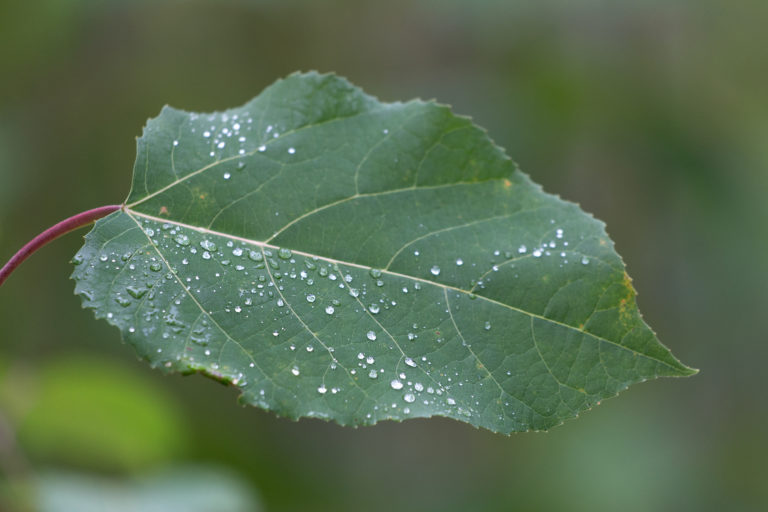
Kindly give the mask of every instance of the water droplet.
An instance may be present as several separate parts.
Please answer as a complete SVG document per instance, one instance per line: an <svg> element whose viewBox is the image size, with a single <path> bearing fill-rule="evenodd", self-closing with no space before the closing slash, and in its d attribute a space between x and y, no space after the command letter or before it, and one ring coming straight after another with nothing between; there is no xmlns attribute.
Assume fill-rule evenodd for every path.
<svg viewBox="0 0 768 512"><path fill-rule="evenodd" d="M376 370L372 369L369 372L368 376L372 379L376 379L378 377L378 373Z"/></svg>
<svg viewBox="0 0 768 512"><path fill-rule="evenodd" d="M581 262L584 266L585 265L589 264L589 258L585 256L583 258L582 256Z"/></svg>
<svg viewBox="0 0 768 512"><path fill-rule="evenodd" d="M178 234L175 238L175 242L180 245L185 246L189 245L190 244L190 240L188 236L183 234Z"/></svg>
<svg viewBox="0 0 768 512"><path fill-rule="evenodd" d="M441 270L439 266L435 265L431 267L430 272L432 275L437 276L441 273Z"/></svg>
<svg viewBox="0 0 768 512"><path fill-rule="evenodd" d="M294 366L291 370L291 372L294 376L298 376L300 373L298 367Z"/></svg>
<svg viewBox="0 0 768 512"><path fill-rule="evenodd" d="M310 294L306 296L306 298L307 302L311 303L315 302L316 298L317 297L313 294Z"/></svg>
<svg viewBox="0 0 768 512"><path fill-rule="evenodd" d="M291 154L295 154L296 151L295 148L291 147L288 149L288 153Z"/></svg>
<svg viewBox="0 0 768 512"><path fill-rule="evenodd" d="M408 403L412 403L415 401L415 397L414 394L410 393L406 393L403 397L404 401Z"/></svg>
<svg viewBox="0 0 768 512"><path fill-rule="evenodd" d="M563 229L557 229L556 232L556 238L561 239L563 236Z"/></svg>
<svg viewBox="0 0 768 512"><path fill-rule="evenodd" d="M178 140L174 140L173 143L173 145L174 147L179 145L179 141Z"/></svg>
<svg viewBox="0 0 768 512"><path fill-rule="evenodd" d="M228 180L230 179L231 175L229 172L225 172L223 175L223 179Z"/></svg>
<svg viewBox="0 0 768 512"><path fill-rule="evenodd" d="M143 288L139 288L134 286L128 286L126 289L129 295L136 299L140 299L142 297L146 294L148 290Z"/></svg>
<svg viewBox="0 0 768 512"><path fill-rule="evenodd" d="M264 152L266 150L266 146L264 145L262 145L258 147L258 151L260 152Z"/></svg>
<svg viewBox="0 0 768 512"><path fill-rule="evenodd" d="M542 255L542 251L539 249L535 249L532 253L533 256L537 258L538 258Z"/></svg>
<svg viewBox="0 0 768 512"><path fill-rule="evenodd" d="M161 270L162 268L162 264L159 262L152 262L149 266L150 270L154 272L157 272Z"/></svg>
<svg viewBox="0 0 768 512"><path fill-rule="evenodd" d="M400 380L394 379L390 382L390 386L395 390L398 390L403 388L403 384Z"/></svg>
<svg viewBox="0 0 768 512"><path fill-rule="evenodd" d="M325 308L325 312L329 315L331 315L333 314L335 310L334 306L330 305L329 305Z"/></svg>
<svg viewBox="0 0 768 512"><path fill-rule="evenodd" d="M452 397L451 399L450 397L446 399L446 402L450 405L455 405L456 403L456 402Z"/></svg>
<svg viewBox="0 0 768 512"><path fill-rule="evenodd" d="M381 277L382 273L383 272L379 269L372 269L374 268L370 269L369 273L372 278L377 279Z"/></svg>
<svg viewBox="0 0 768 512"><path fill-rule="evenodd" d="M413 333L408 333L408 335L407 336L409 341L412 341L417 338L417 337L418 336Z"/></svg>
<svg viewBox="0 0 768 512"><path fill-rule="evenodd" d="M291 258L292 254L291 250L287 248L280 248L278 251L278 257L282 259L287 260Z"/></svg>
<svg viewBox="0 0 768 512"><path fill-rule="evenodd" d="M376 304L371 304L369 307L369 311L373 314L378 314L380 310L380 307Z"/></svg>
<svg viewBox="0 0 768 512"><path fill-rule="evenodd" d="M527 248L525 245L521 245L518 249L518 253L523 254L527 252Z"/></svg>
<svg viewBox="0 0 768 512"><path fill-rule="evenodd" d="M274 332L272 333L274 337L278 337L279 335L279 331L275 330L276 331L272 331Z"/></svg>
<svg viewBox="0 0 768 512"><path fill-rule="evenodd" d="M312 351L313 353L314 347L312 345L308 345L306 348L306 351L311 353Z"/></svg>
<svg viewBox="0 0 768 512"><path fill-rule="evenodd" d="M318 393L323 394L324 394L327 392L327 388L323 385L321 385L321 386L317 388Z"/></svg>
<svg viewBox="0 0 768 512"><path fill-rule="evenodd" d="M413 359L409 357L406 357L404 361L406 365L410 366L411 367L415 367L417 366Z"/></svg>
<svg viewBox="0 0 768 512"><path fill-rule="evenodd" d="M206 131L208 130L204 131L203 135L205 138L209 138L211 134L210 131Z"/></svg>
<svg viewBox="0 0 768 512"><path fill-rule="evenodd" d="M262 262L263 260L263 255L261 252L257 251L250 251L248 254L249 259L256 262Z"/></svg>
<svg viewBox="0 0 768 512"><path fill-rule="evenodd" d="M463 261L461 258L458 258L456 261L456 265L458 266L462 266L464 262Z"/></svg>
<svg viewBox="0 0 768 512"><path fill-rule="evenodd" d="M366 335L367 339L371 341L375 341L377 338L377 336L375 332L373 331L368 331Z"/></svg>
<svg viewBox="0 0 768 512"><path fill-rule="evenodd" d="M490 321L486 321L484 325L484 329L486 330L490 330L491 329L491 325Z"/></svg>
<svg viewBox="0 0 768 512"><path fill-rule="evenodd" d="M202 254L202 258L206 260L207 260L211 259L211 255L208 251L204 251Z"/></svg>
<svg viewBox="0 0 768 512"><path fill-rule="evenodd" d="M215 243L211 241L207 240L203 240L200 242L200 246L204 249L211 252L215 252L217 251L217 247Z"/></svg>

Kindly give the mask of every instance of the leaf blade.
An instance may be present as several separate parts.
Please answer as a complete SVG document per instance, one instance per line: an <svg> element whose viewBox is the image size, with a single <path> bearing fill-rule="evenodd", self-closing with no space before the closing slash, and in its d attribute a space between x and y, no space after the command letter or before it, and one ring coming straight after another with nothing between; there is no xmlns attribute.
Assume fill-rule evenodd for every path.
<svg viewBox="0 0 768 512"><path fill-rule="evenodd" d="M239 386L243 400L289 417L315 416L347 424L372 424L380 420L443 415L500 432L547 429L636 382L661 375L680 376L692 373L656 340L636 309L635 292L602 224L573 205L541 191L468 119L454 116L447 107L419 101L384 105L333 75L308 74L283 79L240 109L205 116L165 108L140 140L133 187L126 209L100 221L85 243L75 275L85 305L118 326L149 362L178 371L199 371ZM135 268L113 256L127 253ZM129 293L142 280L145 292Z"/></svg>

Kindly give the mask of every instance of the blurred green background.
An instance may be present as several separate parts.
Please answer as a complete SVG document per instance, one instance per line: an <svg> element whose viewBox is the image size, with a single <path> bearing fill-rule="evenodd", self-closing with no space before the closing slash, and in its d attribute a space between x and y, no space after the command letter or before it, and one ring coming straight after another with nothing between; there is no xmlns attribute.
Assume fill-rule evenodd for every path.
<svg viewBox="0 0 768 512"><path fill-rule="evenodd" d="M334 511L357 510L530 510L639 511L706 510L755 511L768 509L768 400L765 393L765 311L768 301L768 1L628 1L392 0L388 2L268 0L188 1L0 0L0 260L5 260L33 235L64 217L89 208L122 201L127 195L138 133L165 103L198 112L243 104L276 79L296 70L336 71L385 101L433 97L472 117L538 182L604 220L635 281L645 318L682 361L703 370L691 379L653 381L635 387L554 431L502 437L445 419L415 420L355 430L309 419L294 423L257 409L236 406L236 392L201 377L162 376L138 360L116 331L81 308L67 277L84 231L59 240L26 262L0 291L0 509L66 502L62 496L100 492L146 497L157 474L199 472L174 479L232 499L216 509L197 501L198 510ZM189 488L171 484L169 494L189 495Z"/></svg>

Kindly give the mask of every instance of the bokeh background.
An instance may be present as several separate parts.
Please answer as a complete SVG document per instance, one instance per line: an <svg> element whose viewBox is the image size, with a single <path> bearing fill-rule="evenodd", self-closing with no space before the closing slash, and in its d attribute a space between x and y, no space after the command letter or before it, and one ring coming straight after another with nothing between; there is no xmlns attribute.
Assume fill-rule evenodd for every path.
<svg viewBox="0 0 768 512"><path fill-rule="evenodd" d="M257 409L238 407L235 392L199 376L163 376L139 362L114 329L81 308L68 276L84 230L59 240L26 262L0 290L0 510L151 510L272 511L495 510L655 511L702 510L756 511L768 509L768 400L766 396L768 241L768 2L695 0L597 1L432 0L346 1L252 0L192 1L0 0L0 260L5 260L30 237L64 217L92 207L120 202L127 196L137 134L165 103L196 112L223 109L245 102L277 78L296 70L336 71L385 101L433 97L472 117L545 189L577 202L605 222L633 277L645 318L680 359L702 371L692 379L665 379L638 385L551 432L500 436L446 419L414 420L356 430L314 420L289 421Z"/></svg>

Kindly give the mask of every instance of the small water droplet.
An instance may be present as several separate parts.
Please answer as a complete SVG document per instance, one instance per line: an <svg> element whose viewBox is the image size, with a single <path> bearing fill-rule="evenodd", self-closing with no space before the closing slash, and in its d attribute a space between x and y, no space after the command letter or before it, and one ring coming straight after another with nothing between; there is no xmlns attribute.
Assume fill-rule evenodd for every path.
<svg viewBox="0 0 768 512"><path fill-rule="evenodd" d="M409 357L406 357L404 361L406 365L410 366L411 367L415 367L417 366L413 359Z"/></svg>
<svg viewBox="0 0 768 512"><path fill-rule="evenodd" d="M266 146L264 145L262 145L258 147L258 151L260 152L264 152L266 150Z"/></svg>
<svg viewBox="0 0 768 512"><path fill-rule="evenodd" d="M228 180L230 179L231 175L229 172L225 172L223 175L223 179Z"/></svg>
<svg viewBox="0 0 768 512"><path fill-rule="evenodd" d="M286 248L280 248L278 251L278 257L282 259L286 260L290 259L292 255L292 251L290 249Z"/></svg>
<svg viewBox="0 0 768 512"><path fill-rule="evenodd" d="M323 394L324 394L327 392L327 388L323 385L321 385L321 386L317 388L318 393Z"/></svg>
<svg viewBox="0 0 768 512"><path fill-rule="evenodd" d="M398 390L403 388L403 384L400 380L396 379L394 379L390 382L390 386L395 390Z"/></svg>
<svg viewBox="0 0 768 512"><path fill-rule="evenodd" d="M154 272L157 272L161 270L162 268L162 264L159 262L152 262L149 266L150 270Z"/></svg>
<svg viewBox="0 0 768 512"><path fill-rule="evenodd" d="M486 330L490 330L491 329L491 325L490 321L486 321L484 325L484 329Z"/></svg>
<svg viewBox="0 0 768 512"><path fill-rule="evenodd" d="M325 312L329 315L331 315L333 314L335 310L334 306L330 305L329 305L325 308Z"/></svg>
<svg viewBox="0 0 768 512"><path fill-rule="evenodd" d="M462 266L464 262L463 261L461 258L458 258L456 261L456 265L458 266Z"/></svg>
<svg viewBox="0 0 768 512"><path fill-rule="evenodd" d="M294 376L298 376L300 373L300 371L298 367L294 366L291 370L291 372Z"/></svg>
<svg viewBox="0 0 768 512"><path fill-rule="evenodd" d="M372 369L369 372L368 376L372 379L376 379L378 377L378 373L376 370Z"/></svg>
<svg viewBox="0 0 768 512"><path fill-rule="evenodd" d="M380 307L376 304L371 304L368 309L373 314L378 314L380 310Z"/></svg>
<svg viewBox="0 0 768 512"><path fill-rule="evenodd" d="M415 401L415 397L414 394L410 393L406 393L403 397L404 401L408 403L412 403Z"/></svg>
<svg viewBox="0 0 768 512"><path fill-rule="evenodd" d="M584 266L585 265L589 264L589 258L585 256L583 256L581 260L581 262Z"/></svg>
<svg viewBox="0 0 768 512"><path fill-rule="evenodd" d="M372 269L374 268L370 269L369 273L372 278L377 279L381 277L382 273L383 272L379 269Z"/></svg>
<svg viewBox="0 0 768 512"><path fill-rule="evenodd" d="M430 272L432 275L437 276L441 273L441 270L439 266L435 265L431 267Z"/></svg>
<svg viewBox="0 0 768 512"><path fill-rule="evenodd" d="M307 302L311 303L315 302L316 298L317 297L313 294L310 294L306 296L306 298Z"/></svg>
<svg viewBox="0 0 768 512"><path fill-rule="evenodd" d="M185 246L189 245L190 244L190 240L188 236L184 234L178 234L175 238L175 242L180 245Z"/></svg>
<svg viewBox="0 0 768 512"><path fill-rule="evenodd" d="M142 297L146 294L148 290L143 288L139 288L134 286L128 286L126 289L129 295L136 299L140 299Z"/></svg>
<svg viewBox="0 0 768 512"><path fill-rule="evenodd" d="M256 262L262 262L263 260L263 255L261 252L257 251L250 251L248 254L249 259Z"/></svg>
<svg viewBox="0 0 768 512"><path fill-rule="evenodd" d="M371 341L375 341L377 338L377 336L375 332L373 331L368 331L366 335L367 339Z"/></svg>

